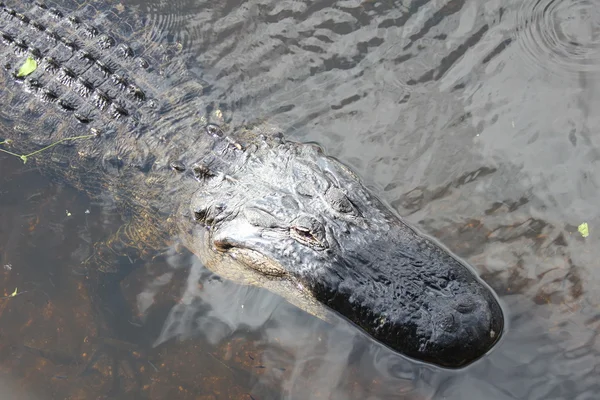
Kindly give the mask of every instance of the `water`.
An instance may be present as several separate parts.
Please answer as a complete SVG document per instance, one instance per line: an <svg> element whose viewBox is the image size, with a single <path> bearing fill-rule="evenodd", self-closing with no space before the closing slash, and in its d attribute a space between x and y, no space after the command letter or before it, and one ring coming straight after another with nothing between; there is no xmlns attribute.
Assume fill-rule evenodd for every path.
<svg viewBox="0 0 600 400"><path fill-rule="evenodd" d="M600 15L594 2L581 0L495 1L255 1L146 3L142 6L154 22L195 53L213 87L208 99L220 104L232 125L261 118L279 126L291 139L316 141L359 173L375 191L409 221L435 237L474 266L499 295L508 312L509 328L493 353L465 370L450 372L406 360L357 333L342 321L331 326L307 315L261 289L241 287L216 279L191 256L173 250L128 277L123 286L126 305L133 311L131 325L145 324L135 350L122 343L123 354L137 350L138 364L122 374L115 397L126 398L140 388L147 398L268 399L595 399L599 390L597 333L600 326L599 212L596 201L600 197L598 96L600 81ZM112 389L110 358L102 358L90 374L78 376L98 344L93 339L96 329L78 265L93 244L120 224L116 214L60 185L49 182L15 160L1 158L0 253L3 290L8 296L16 287L28 293L0 301L0 366L7 389L42 398L94 398ZM590 235L584 239L577 229L585 221Z"/></svg>

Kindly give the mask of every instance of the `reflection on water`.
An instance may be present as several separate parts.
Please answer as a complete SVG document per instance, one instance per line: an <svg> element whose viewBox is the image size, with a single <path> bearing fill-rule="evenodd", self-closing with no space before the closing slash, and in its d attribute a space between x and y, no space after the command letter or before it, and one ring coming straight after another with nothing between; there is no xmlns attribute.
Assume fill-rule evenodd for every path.
<svg viewBox="0 0 600 400"><path fill-rule="evenodd" d="M268 0L216 2L143 2L151 20L194 51L213 87L206 100L220 104L231 124L265 119L280 126L292 139L317 141L359 173L396 210L472 264L500 296L508 311L509 329L492 354L462 371L450 372L408 361L365 337L341 320L330 325L307 315L263 290L238 286L215 277L190 256L171 248L164 256L134 271L122 285L126 303L134 311L130 325L139 328L137 343L122 344L123 355L134 353L139 363L121 373L118 393L124 398L139 389L149 398L330 399L595 399L598 393L600 249L597 245L600 216L596 201L600 196L598 118L599 14L594 2L582 0L554 1L301 1ZM91 398L111 390L111 360L103 356L90 374L78 375L98 347L97 326L87 297L80 262L89 252L91 244L119 226L116 213L49 182L17 162L1 159L0 244L2 266L2 287L7 296L17 287L29 293L0 302L0 367L5 378L48 398ZM581 222L588 222L591 236L583 238L576 229Z"/></svg>

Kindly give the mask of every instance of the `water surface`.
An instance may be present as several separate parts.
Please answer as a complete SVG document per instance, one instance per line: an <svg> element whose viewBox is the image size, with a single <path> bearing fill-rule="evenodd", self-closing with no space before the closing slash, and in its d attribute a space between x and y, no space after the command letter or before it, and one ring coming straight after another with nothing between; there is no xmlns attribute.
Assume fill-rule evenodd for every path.
<svg viewBox="0 0 600 400"><path fill-rule="evenodd" d="M317 142L352 168L394 209L470 263L498 294L507 311L508 330L493 352L465 370L448 371L410 361L375 343L344 322L329 325L307 315L266 291L234 285L213 276L193 257L173 249L127 278L123 285L125 302L131 311L131 326L141 326L138 363L122 376L113 393L124 398L140 390L147 398L271 399L594 399L600 391L597 334L600 324L600 234L599 116L600 54L600 13L594 1L579 0L497 1L206 1L142 2L141 6L151 21L194 53L212 87L206 101L219 105L231 125L262 119L277 125L292 139ZM93 243L120 226L116 212L94 203L58 183L51 183L18 161L0 156L0 254L2 285L7 296L17 287L28 293L0 302L0 369L10 385L39 398L92 398L112 389L110 358L102 358L90 374L78 375L98 346L95 324L78 267ZM590 236L583 238L577 227L586 222Z"/></svg>

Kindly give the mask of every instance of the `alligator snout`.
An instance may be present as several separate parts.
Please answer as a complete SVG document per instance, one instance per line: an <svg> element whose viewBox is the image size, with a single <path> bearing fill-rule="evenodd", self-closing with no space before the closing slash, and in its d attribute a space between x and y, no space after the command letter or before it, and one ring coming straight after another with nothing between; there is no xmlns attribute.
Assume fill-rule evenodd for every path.
<svg viewBox="0 0 600 400"><path fill-rule="evenodd" d="M478 283L472 287L473 294L458 295L457 298L440 299L437 306L431 312L431 331L428 339L425 335L418 352L426 357L431 361L445 367L455 368L463 366L480 357L489 351L500 337L503 327L502 312L496 300L486 288Z"/></svg>
<svg viewBox="0 0 600 400"><path fill-rule="evenodd" d="M412 358L448 368L458 368L466 366L489 352L502 334L504 322L502 310L492 291L465 265L435 243L411 230L403 229L399 232L388 232L387 240L373 241L368 245L353 249L346 248L343 257L328 271L336 274L323 274L314 292L319 299L358 325L383 344ZM394 243L398 247L390 250L390 243Z"/></svg>

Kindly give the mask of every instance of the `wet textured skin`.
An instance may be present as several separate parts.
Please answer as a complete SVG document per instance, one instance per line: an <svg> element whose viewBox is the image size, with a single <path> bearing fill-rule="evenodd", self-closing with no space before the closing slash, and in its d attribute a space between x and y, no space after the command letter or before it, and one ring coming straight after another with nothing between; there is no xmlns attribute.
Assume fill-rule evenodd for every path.
<svg viewBox="0 0 600 400"><path fill-rule="evenodd" d="M118 3L62 1L55 3L4 2L0 8L0 103L0 137L12 140L11 151L24 154L65 138L90 134L95 136L62 143L37 156L36 161L49 174L64 179L95 197L108 198L126 212L135 228L128 236L139 248L157 246L161 239L178 237L216 273L240 283L258 285L279 294L302 309L325 319L331 309L359 326L376 340L412 358L451 368L466 366L489 351L503 333L503 313L493 293L470 269L435 242L412 229L362 185L358 177L338 161L325 155L318 146L287 141L275 129L262 125L224 128L210 122L221 122L221 113L205 101L210 88L198 71L188 67L186 52L144 24L144 17ZM29 55L38 61L38 68L28 77L18 78L15 73Z"/></svg>

